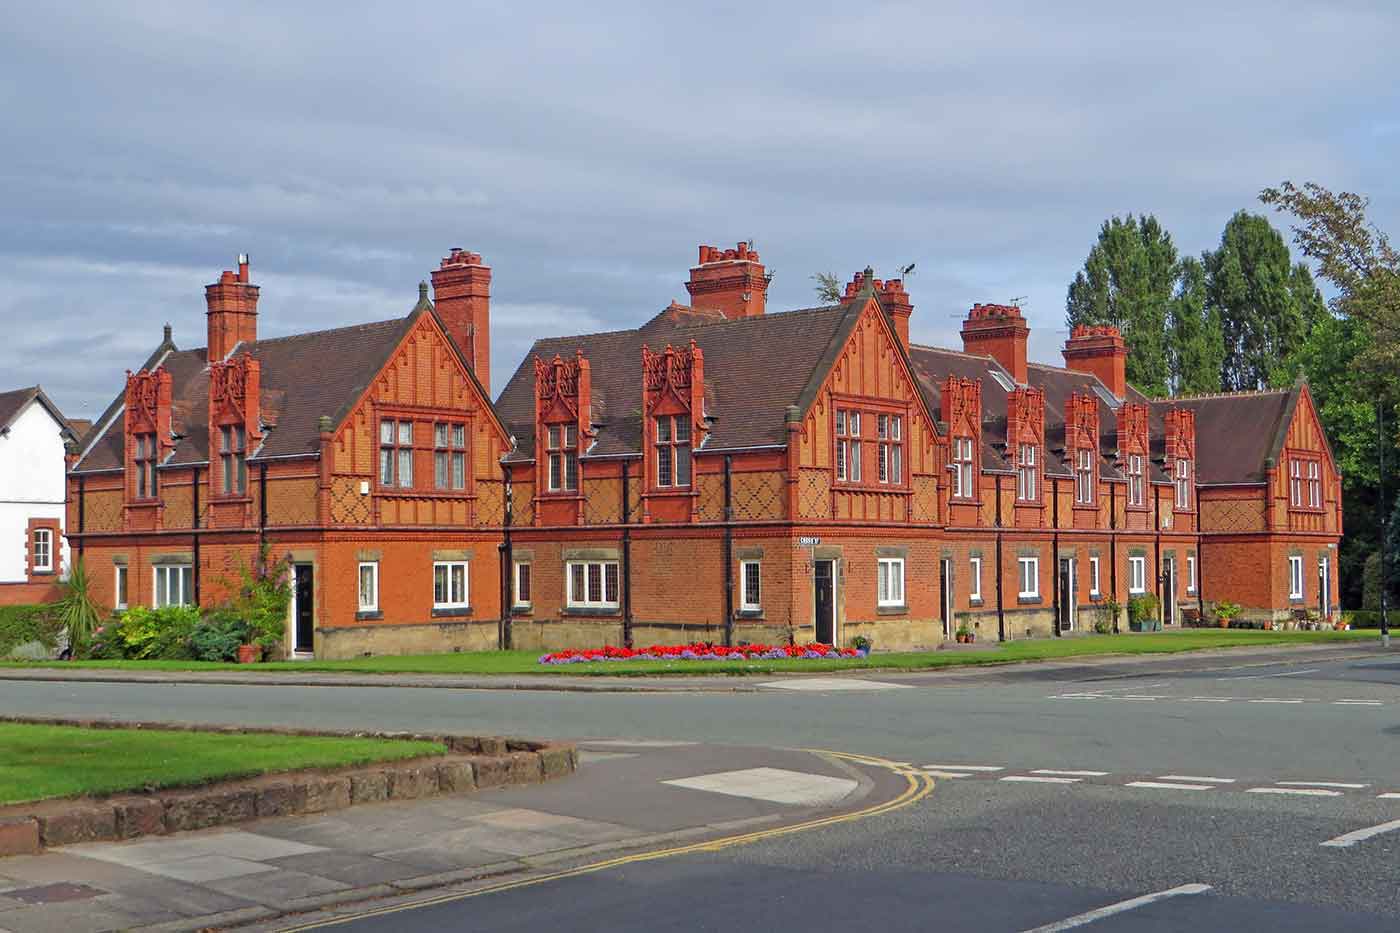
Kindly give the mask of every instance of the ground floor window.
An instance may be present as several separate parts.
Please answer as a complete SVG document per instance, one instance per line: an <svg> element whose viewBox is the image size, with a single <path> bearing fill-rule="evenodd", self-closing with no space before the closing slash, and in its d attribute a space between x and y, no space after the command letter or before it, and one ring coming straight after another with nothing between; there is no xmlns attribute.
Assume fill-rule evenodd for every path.
<svg viewBox="0 0 1400 933"><path fill-rule="evenodd" d="M468 563L464 562L435 562L433 566L434 574L434 608L441 609L466 608L468 604Z"/></svg>
<svg viewBox="0 0 1400 933"><path fill-rule="evenodd" d="M761 610L761 563L756 560L746 560L741 562L741 611L756 612Z"/></svg>
<svg viewBox="0 0 1400 933"><path fill-rule="evenodd" d="M1290 589L1289 593L1290 599L1299 600L1304 599L1304 581L1303 558L1299 555L1289 556Z"/></svg>
<svg viewBox="0 0 1400 933"><path fill-rule="evenodd" d="M617 561L599 561L583 562L567 562L568 591L567 606L571 608L596 609L616 609L619 605L619 574Z"/></svg>
<svg viewBox="0 0 1400 933"><path fill-rule="evenodd" d="M1194 554L1188 554L1186 558L1187 578L1187 593L1194 594L1197 588L1196 573L1196 558Z"/></svg>
<svg viewBox="0 0 1400 933"><path fill-rule="evenodd" d="M1096 597L1101 594L1100 571L1100 559L1097 555L1089 557L1090 579L1090 597Z"/></svg>
<svg viewBox="0 0 1400 933"><path fill-rule="evenodd" d="M1129 594L1143 594L1146 590L1146 556L1129 556Z"/></svg>
<svg viewBox="0 0 1400 933"><path fill-rule="evenodd" d="M982 601L981 581L982 575L982 557L974 556L969 559L970 570L969 593L969 600L976 601Z"/></svg>
<svg viewBox="0 0 1400 933"><path fill-rule="evenodd" d="M1021 557L1018 561L1019 565L1020 585L1019 598L1035 598L1039 596L1039 562L1038 557Z"/></svg>
<svg viewBox="0 0 1400 933"><path fill-rule="evenodd" d="M516 562L514 566L514 606L522 608L531 606L532 564L528 562Z"/></svg>
<svg viewBox="0 0 1400 933"><path fill-rule="evenodd" d="M32 572L37 573L47 573L53 571L53 533L51 528L38 528L33 531L32 542Z"/></svg>
<svg viewBox="0 0 1400 933"><path fill-rule="evenodd" d="M124 565L115 565L114 595L114 609L123 610L128 607L128 567Z"/></svg>
<svg viewBox="0 0 1400 933"><path fill-rule="evenodd" d="M193 601L193 577L191 565L159 565L154 568L154 607L159 608L169 606L191 605Z"/></svg>
<svg viewBox="0 0 1400 933"><path fill-rule="evenodd" d="M904 605L904 558L879 558L878 566L877 601L880 606L894 607Z"/></svg>
<svg viewBox="0 0 1400 933"><path fill-rule="evenodd" d="M360 612L373 612L378 610L378 585L379 567L378 562L370 561L359 562L358 575L358 608Z"/></svg>

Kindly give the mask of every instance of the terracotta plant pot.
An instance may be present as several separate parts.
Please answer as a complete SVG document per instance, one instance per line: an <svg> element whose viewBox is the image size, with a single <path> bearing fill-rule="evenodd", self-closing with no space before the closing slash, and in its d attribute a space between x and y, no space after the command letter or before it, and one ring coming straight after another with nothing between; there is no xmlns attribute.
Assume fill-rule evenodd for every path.
<svg viewBox="0 0 1400 933"><path fill-rule="evenodd" d="M1273 622L1267 619L1263 624L1264 630L1269 631L1273 630L1274 626Z"/></svg>
<svg viewBox="0 0 1400 933"><path fill-rule="evenodd" d="M1230 620L1227 618L1219 618L1219 628L1228 628Z"/></svg>
<svg viewBox="0 0 1400 933"><path fill-rule="evenodd" d="M238 663L243 664L255 663L261 660L261 647L255 644L240 645L238 651Z"/></svg>

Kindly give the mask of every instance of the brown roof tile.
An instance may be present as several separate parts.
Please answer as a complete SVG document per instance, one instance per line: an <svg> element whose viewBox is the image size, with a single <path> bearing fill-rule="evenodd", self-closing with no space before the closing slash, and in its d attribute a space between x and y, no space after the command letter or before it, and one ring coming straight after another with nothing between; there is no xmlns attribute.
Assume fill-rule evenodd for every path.
<svg viewBox="0 0 1400 933"><path fill-rule="evenodd" d="M1164 412L1175 406L1195 412L1197 447L1197 481L1204 484L1260 483L1265 481L1266 459L1277 455L1277 439L1281 430L1285 429L1297 402L1298 387L1287 390L1223 394L1153 401L1154 434Z"/></svg>

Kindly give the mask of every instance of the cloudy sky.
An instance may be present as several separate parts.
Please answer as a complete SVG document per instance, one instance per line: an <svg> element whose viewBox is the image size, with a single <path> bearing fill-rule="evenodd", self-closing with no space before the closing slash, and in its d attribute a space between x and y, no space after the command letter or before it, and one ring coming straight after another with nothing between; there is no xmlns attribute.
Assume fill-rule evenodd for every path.
<svg viewBox="0 0 1400 933"><path fill-rule="evenodd" d="M416 284L453 245L482 252L493 269L493 370L498 392L535 336L635 326L683 291L697 245L754 238L774 277L769 309L811 305L813 272L848 275L869 263L882 275L913 261L914 340L956 346L958 320L972 302L1025 297L1034 358L1058 361L1065 289L1108 214L1155 211L1186 253L1212 247L1233 210L1258 207L1257 190L1289 177L1370 194L1374 220L1400 237L1400 89L1393 58L1400 41L1400 5L1239 0L1165 4L1086 3L644 4L121 2L53 2L12 7L0 38L0 218L0 389L41 382L72 417L97 414L172 322L179 346L204 345L203 287L245 250L262 291L260 333L270 336L404 315L416 300Z"/></svg>

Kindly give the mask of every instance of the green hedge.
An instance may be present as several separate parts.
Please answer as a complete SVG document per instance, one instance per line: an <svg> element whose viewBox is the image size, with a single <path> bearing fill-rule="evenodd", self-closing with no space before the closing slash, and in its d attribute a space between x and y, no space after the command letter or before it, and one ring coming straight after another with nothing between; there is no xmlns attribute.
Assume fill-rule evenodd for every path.
<svg viewBox="0 0 1400 933"><path fill-rule="evenodd" d="M61 631L55 607L49 604L0 606L0 657L5 657L17 646L33 642L38 642L51 651L56 645Z"/></svg>
<svg viewBox="0 0 1400 933"><path fill-rule="evenodd" d="M1353 629L1380 629L1380 610L1344 610L1344 614L1350 616ZM1394 629L1400 622L1400 613L1391 608L1388 612L1389 625Z"/></svg>

